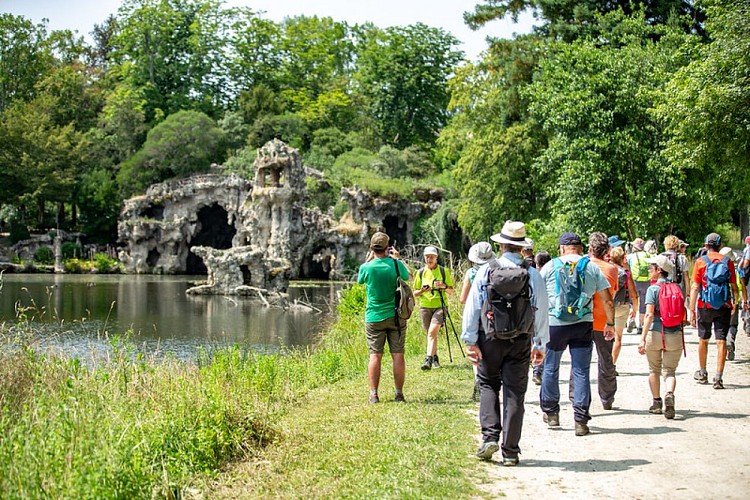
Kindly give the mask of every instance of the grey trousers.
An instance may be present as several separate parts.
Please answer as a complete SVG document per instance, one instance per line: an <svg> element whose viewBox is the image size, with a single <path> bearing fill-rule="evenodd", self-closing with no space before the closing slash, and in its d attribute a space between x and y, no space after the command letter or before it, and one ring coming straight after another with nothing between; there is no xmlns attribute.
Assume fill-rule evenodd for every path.
<svg viewBox="0 0 750 500"><path fill-rule="evenodd" d="M612 351L614 343L614 339L610 341L605 340L603 331L599 331L593 330L593 340L596 348L598 360L597 370L597 386L600 399L603 405L614 403L615 395L617 388L617 378L615 375L615 365L613 364ZM573 399L574 384L572 374L571 375L569 384L569 395L571 402Z"/></svg>
<svg viewBox="0 0 750 500"><path fill-rule="evenodd" d="M479 329L478 345L483 357L478 366L477 378L480 388L480 406L479 417L483 440L501 442L502 457L518 457L520 450L519 444L521 435L524 413L524 403L528 382L528 369L531 351L531 340L527 334L512 340L495 340L486 338L484 332ZM502 414L499 398L502 389Z"/></svg>

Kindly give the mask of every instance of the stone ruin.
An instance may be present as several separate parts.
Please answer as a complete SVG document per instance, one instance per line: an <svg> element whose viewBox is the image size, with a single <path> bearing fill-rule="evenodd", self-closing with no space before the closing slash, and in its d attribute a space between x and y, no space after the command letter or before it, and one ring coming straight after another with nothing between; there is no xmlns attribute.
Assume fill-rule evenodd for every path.
<svg viewBox="0 0 750 500"><path fill-rule="evenodd" d="M417 202L387 200L356 189L342 189L341 195L350 208L341 220L335 220L332 214L306 207L306 177L322 175L303 166L298 151L275 139L260 148L254 164L255 176L252 183L235 175L203 174L150 186L145 195L126 200L117 229L123 246L118 256L129 273L186 274L207 274L206 284L190 288L187 293L258 296L266 302L282 301L290 280L344 278L352 263L363 262L367 254L370 235L382 226L400 247L410 244L413 224L420 217L432 214L440 205L443 192L423 193Z"/></svg>

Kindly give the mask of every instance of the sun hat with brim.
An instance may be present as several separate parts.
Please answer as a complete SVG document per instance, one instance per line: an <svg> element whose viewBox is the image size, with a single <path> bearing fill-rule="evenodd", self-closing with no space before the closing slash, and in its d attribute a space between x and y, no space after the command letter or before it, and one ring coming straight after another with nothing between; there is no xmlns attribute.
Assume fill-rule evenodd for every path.
<svg viewBox="0 0 750 500"><path fill-rule="evenodd" d="M389 239L388 235L382 232L376 232L371 239L371 244L372 249L380 251L384 250L388 247Z"/></svg>
<svg viewBox="0 0 750 500"><path fill-rule="evenodd" d="M683 240L679 240L679 246L682 247L688 247L689 245L689 243Z"/></svg>
<svg viewBox="0 0 750 500"><path fill-rule="evenodd" d="M719 252L721 255L728 256L733 260L737 257L735 253L731 247L725 246L720 249Z"/></svg>
<svg viewBox="0 0 750 500"><path fill-rule="evenodd" d="M490 243L486 242L479 242L474 245L469 249L468 258L472 262L478 264L483 264L495 257Z"/></svg>
<svg viewBox="0 0 750 500"><path fill-rule="evenodd" d="M489 238L496 243L507 244L523 247L533 245L533 241L527 238L525 224L519 221L506 221L500 233L494 234Z"/></svg>
<svg viewBox="0 0 750 500"><path fill-rule="evenodd" d="M658 255L654 257L645 260L650 264L655 264L665 272L670 273L674 270L674 264L666 256L662 255Z"/></svg>
<svg viewBox="0 0 750 500"><path fill-rule="evenodd" d="M619 235L613 235L608 238L609 242L609 246L613 248L617 247L627 242L626 241L621 239L620 239Z"/></svg>
<svg viewBox="0 0 750 500"><path fill-rule="evenodd" d="M636 250L641 251L644 249L645 241L641 238L635 238L637 239L633 240L632 245Z"/></svg>
<svg viewBox="0 0 750 500"><path fill-rule="evenodd" d="M437 248L434 246L426 246L423 252L423 255L435 255L435 256L439 255Z"/></svg>

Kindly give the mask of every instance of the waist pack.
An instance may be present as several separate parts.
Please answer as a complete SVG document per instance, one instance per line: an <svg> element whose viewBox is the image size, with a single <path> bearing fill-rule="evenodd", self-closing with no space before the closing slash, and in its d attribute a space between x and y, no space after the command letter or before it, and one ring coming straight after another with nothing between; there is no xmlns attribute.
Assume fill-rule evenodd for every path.
<svg viewBox="0 0 750 500"><path fill-rule="evenodd" d="M700 297L704 304L708 304L714 309L719 309L730 299L729 286L731 276L728 265L729 261L729 256L724 256L721 260L713 262L706 254L701 259L706 263L706 267L702 282L702 286L700 292Z"/></svg>
<svg viewBox="0 0 750 500"><path fill-rule="evenodd" d="M631 273L626 269L622 267L618 267L618 289L613 299L616 306L626 304L630 301L628 286L628 279Z"/></svg>
<svg viewBox="0 0 750 500"><path fill-rule="evenodd" d="M524 334L531 334L533 330L534 318L534 311L531 302L531 292L527 265L525 263L518 267L498 268L489 270L486 297L481 310L481 319L482 327L487 338L492 339L509 340Z"/></svg>
<svg viewBox="0 0 750 500"><path fill-rule="evenodd" d="M393 259L396 272L395 307L397 319L401 319L405 320L409 319L415 307L415 300L411 286L400 277L397 259Z"/></svg>
<svg viewBox="0 0 750 500"><path fill-rule="evenodd" d="M592 312L592 297L583 290L585 281L584 272L590 261L588 255L575 262L564 262L559 258L553 259L555 278L555 298L551 311L554 316L564 321L575 321Z"/></svg>

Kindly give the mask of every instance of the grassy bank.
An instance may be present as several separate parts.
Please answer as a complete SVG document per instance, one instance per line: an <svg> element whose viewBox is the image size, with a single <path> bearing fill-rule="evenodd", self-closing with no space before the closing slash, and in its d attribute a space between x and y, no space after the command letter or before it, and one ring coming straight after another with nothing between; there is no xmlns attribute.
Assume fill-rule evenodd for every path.
<svg viewBox="0 0 750 500"><path fill-rule="evenodd" d="M364 292L358 287L345 294L339 306L339 316L314 351L262 356L235 348L198 353L194 362L155 360L136 352L129 343L115 340L111 356L100 359L79 360L41 354L24 342L24 327L2 327L4 348L0 363L0 489L5 497L140 498L198 491L210 496L448 496L473 491L463 472L474 445L469 438L475 429L468 397L471 385L469 364L462 360L430 373L418 372L424 341L414 317L408 328L406 406L393 403L389 360L384 363L380 405L367 405L366 373L367 354L363 331Z"/></svg>

